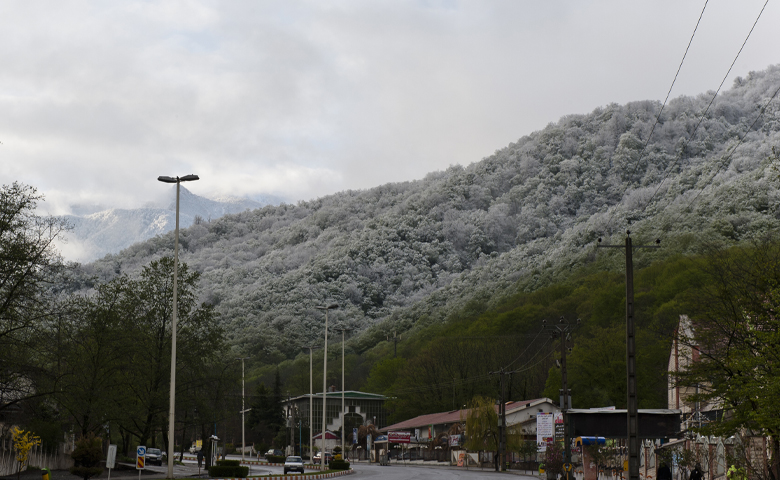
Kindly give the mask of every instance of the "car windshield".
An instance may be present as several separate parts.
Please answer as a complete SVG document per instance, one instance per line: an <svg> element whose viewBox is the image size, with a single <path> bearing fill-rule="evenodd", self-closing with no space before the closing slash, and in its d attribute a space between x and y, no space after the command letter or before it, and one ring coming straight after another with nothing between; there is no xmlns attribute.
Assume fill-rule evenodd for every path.
<svg viewBox="0 0 780 480"><path fill-rule="evenodd" d="M302 461L301 457L293 456L289 456L291 457L287 457L287 461L290 462L300 462Z"/></svg>
<svg viewBox="0 0 780 480"><path fill-rule="evenodd" d="M149 448L148 450L147 448L147 453L151 454L160 455L162 450L154 448Z"/></svg>

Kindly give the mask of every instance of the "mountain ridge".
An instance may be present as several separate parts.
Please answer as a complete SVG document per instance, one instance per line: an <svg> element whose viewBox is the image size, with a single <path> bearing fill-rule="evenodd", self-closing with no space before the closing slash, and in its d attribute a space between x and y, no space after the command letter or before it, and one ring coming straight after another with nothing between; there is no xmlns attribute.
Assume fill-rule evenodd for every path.
<svg viewBox="0 0 780 480"><path fill-rule="evenodd" d="M596 238L620 242L628 227L639 240L663 239L664 249L637 257L638 264L672 254L695 252L705 237L714 242L737 243L780 226L778 178L769 166L776 161L771 148L780 141L780 110L773 101L758 122L753 122L780 82L780 66L737 79L732 88L718 96L691 141L687 140L711 98L706 95L674 98L665 109L645 150L644 146L661 106L659 102L645 101L606 105L584 115L569 115L467 167L455 166L414 181L389 184L365 190L341 192L314 200L245 211L183 229L181 259L202 274L202 300L213 304L222 317L235 348L260 362L273 363L297 354L299 346L315 342L322 329L318 303L336 301L342 308L332 313L333 322L359 331L351 346L361 352L384 340L387 334L440 322L471 304L477 309L516 291L533 291L581 268L622 269L623 261L616 253L596 253ZM83 275L98 280L133 272L152 259L173 253L173 239L169 232L83 266ZM745 134L736 152L729 152Z"/></svg>

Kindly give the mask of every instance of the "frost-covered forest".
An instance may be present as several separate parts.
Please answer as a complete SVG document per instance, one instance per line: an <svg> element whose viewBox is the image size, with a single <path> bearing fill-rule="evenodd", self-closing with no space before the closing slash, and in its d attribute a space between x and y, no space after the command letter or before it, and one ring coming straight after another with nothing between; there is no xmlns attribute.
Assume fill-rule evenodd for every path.
<svg viewBox="0 0 780 480"><path fill-rule="evenodd" d="M214 304L236 350L264 364L276 363L299 354L301 346L322 341L322 314L314 306L335 300L342 307L331 314L332 322L358 330L350 347L361 352L386 339L386 335L441 322L473 301L488 305L519 291L532 291L565 278L568 272L592 265L619 270L623 264L619 252L596 252L596 238L620 243L628 227L639 243L661 239L664 248L642 257L646 263L657 257L695 251L702 242L738 242L780 226L778 202L778 157L772 149L780 139L780 98L770 103L757 122L759 115L780 84L780 65L737 79L731 89L719 95L695 129L714 92L671 100L650 137L661 104L653 100L601 107L588 114L567 116L466 167L454 166L416 181L388 184L367 190L347 191L294 205L271 206L193 225L181 232L181 260L200 273L204 301ZM153 259L173 253L173 236L168 233L81 267L82 287L139 270Z"/></svg>

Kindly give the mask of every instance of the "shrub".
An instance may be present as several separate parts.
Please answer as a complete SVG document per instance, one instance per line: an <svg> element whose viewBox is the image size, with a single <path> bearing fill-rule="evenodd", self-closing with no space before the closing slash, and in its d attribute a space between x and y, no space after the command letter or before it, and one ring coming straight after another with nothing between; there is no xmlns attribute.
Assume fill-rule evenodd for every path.
<svg viewBox="0 0 780 480"><path fill-rule="evenodd" d="M347 461L338 459L334 459L329 463L329 468L332 470L346 470L350 468L350 463Z"/></svg>
<svg viewBox="0 0 780 480"><path fill-rule="evenodd" d="M218 466L228 466L235 467L240 466L240 461L238 460L230 460L224 459L226 460L217 460L217 462L216 462Z"/></svg>
<svg viewBox="0 0 780 480"><path fill-rule="evenodd" d="M265 456L266 460L270 463L284 463L286 459L286 457L285 456L267 455Z"/></svg>
<svg viewBox="0 0 780 480"><path fill-rule="evenodd" d="M75 448L71 455L74 460L74 467L70 468L70 473L86 480L103 472L104 469L100 466L101 460L103 459L102 444L102 438L91 433L86 436L81 437L76 443Z"/></svg>
<svg viewBox="0 0 780 480"><path fill-rule="evenodd" d="M249 467L226 465L216 465L208 468L208 473L211 478L246 478L249 472Z"/></svg>

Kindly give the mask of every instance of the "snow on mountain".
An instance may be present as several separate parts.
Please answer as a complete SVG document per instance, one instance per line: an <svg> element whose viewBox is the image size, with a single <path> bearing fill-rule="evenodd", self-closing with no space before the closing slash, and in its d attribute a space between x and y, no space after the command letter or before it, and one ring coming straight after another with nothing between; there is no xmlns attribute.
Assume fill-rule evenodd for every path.
<svg viewBox="0 0 780 480"><path fill-rule="evenodd" d="M60 246L64 257L70 261L87 262L122 250L133 244L173 230L175 226L175 186L171 191L171 202L165 207L149 207L134 209L102 209L96 212L96 207L82 205L74 206L73 214L64 216L74 228L66 236L66 242ZM233 214L262 207L273 202L264 203L249 199L236 197L224 197L213 200L193 194L182 185L180 193L180 228L190 227L198 217L204 221L214 220L227 214ZM278 203L278 199L269 197Z"/></svg>

